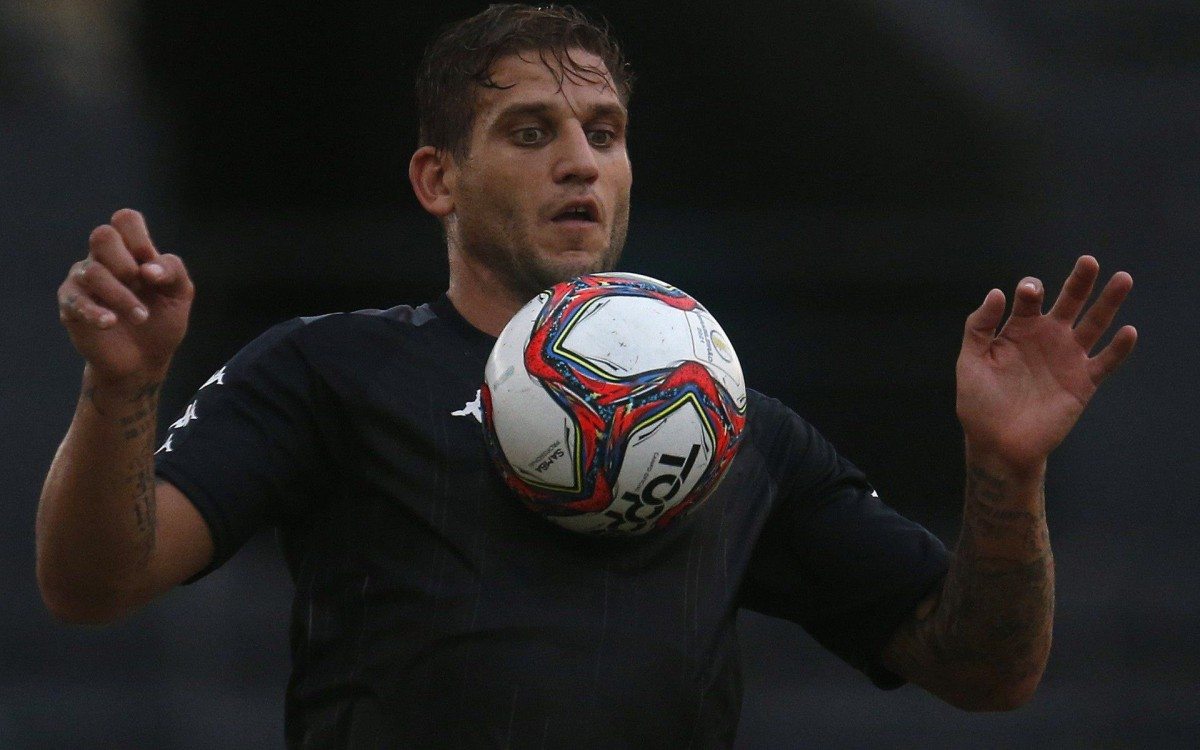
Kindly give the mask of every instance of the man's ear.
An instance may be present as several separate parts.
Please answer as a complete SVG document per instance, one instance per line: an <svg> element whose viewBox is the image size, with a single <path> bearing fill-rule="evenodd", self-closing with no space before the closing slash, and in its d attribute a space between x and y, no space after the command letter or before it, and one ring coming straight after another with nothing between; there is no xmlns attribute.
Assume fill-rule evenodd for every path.
<svg viewBox="0 0 1200 750"><path fill-rule="evenodd" d="M444 218L454 211L455 205L452 193L455 167L450 156L430 146L422 146L412 156L409 167L409 177L415 194L424 209L439 219Z"/></svg>

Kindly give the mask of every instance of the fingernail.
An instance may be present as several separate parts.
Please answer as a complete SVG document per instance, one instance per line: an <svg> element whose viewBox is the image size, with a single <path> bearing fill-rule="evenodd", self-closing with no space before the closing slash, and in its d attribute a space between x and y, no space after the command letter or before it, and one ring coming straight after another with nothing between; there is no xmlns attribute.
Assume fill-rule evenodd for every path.
<svg viewBox="0 0 1200 750"><path fill-rule="evenodd" d="M113 313L109 312L105 312L100 315L99 320L100 325L105 326L111 325L116 321L116 317Z"/></svg>
<svg viewBox="0 0 1200 750"><path fill-rule="evenodd" d="M156 279L162 276L164 270L161 265L154 263L150 263L145 266L147 274L152 278Z"/></svg>
<svg viewBox="0 0 1200 750"><path fill-rule="evenodd" d="M135 323L143 323L148 319L149 315L147 309L143 307L135 307L131 314L132 318Z"/></svg>
<svg viewBox="0 0 1200 750"><path fill-rule="evenodd" d="M1028 281L1024 282L1023 286L1033 291L1037 291L1039 287L1035 281Z"/></svg>

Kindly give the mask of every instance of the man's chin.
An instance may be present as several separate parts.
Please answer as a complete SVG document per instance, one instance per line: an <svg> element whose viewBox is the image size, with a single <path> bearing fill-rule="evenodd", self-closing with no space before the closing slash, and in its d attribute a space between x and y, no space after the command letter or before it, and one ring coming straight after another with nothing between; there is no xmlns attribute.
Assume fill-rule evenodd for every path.
<svg viewBox="0 0 1200 750"><path fill-rule="evenodd" d="M569 251L560 253L552 259L544 259L533 267L526 269L526 273L520 274L526 280L522 292L531 298L542 291L555 285L584 274L608 271L615 267L615 261L605 257L598 257L592 253Z"/></svg>
<svg viewBox="0 0 1200 750"><path fill-rule="evenodd" d="M551 285L585 274L612 270L616 262L610 262L608 258L602 255L580 251L569 251L559 255L550 262L543 264L541 277L545 279L552 279Z"/></svg>

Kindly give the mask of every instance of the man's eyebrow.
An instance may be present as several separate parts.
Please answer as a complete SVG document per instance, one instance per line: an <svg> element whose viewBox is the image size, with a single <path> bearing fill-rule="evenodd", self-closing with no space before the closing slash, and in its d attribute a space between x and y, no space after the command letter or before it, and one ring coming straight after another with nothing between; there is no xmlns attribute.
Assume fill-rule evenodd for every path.
<svg viewBox="0 0 1200 750"><path fill-rule="evenodd" d="M509 105L500 111L496 116L494 122L499 123L524 116L547 117L551 115L557 107L553 104L546 102L527 102ZM593 120L603 118L613 118L624 124L628 117L625 108L618 104L604 102L585 107L579 114L582 120Z"/></svg>
<svg viewBox="0 0 1200 750"><path fill-rule="evenodd" d="M622 106L618 104L608 103L601 103L590 108L588 119L614 118L624 125L628 118L627 110Z"/></svg>

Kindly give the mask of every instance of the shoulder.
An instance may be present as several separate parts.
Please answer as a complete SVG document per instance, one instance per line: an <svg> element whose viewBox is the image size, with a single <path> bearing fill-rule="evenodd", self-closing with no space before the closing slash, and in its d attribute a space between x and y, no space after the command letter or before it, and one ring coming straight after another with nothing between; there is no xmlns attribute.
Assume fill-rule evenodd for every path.
<svg viewBox="0 0 1200 750"><path fill-rule="evenodd" d="M296 317L273 325L244 347L238 357L261 355L291 347L303 350L339 344L354 347L360 335L380 334L403 335L407 331L416 330L437 317L427 304L418 306L400 305L389 309L366 309L350 312L336 312Z"/></svg>
<svg viewBox="0 0 1200 750"><path fill-rule="evenodd" d="M818 429L787 405L779 400L751 390L748 394L748 413L745 439L750 449L761 456L773 476L785 482L798 481L801 476L826 477L854 470L821 433Z"/></svg>
<svg viewBox="0 0 1200 750"><path fill-rule="evenodd" d="M760 417L765 420L778 419L782 416L793 412L790 408L777 399L766 395L751 388L747 388L747 400L748 416Z"/></svg>
<svg viewBox="0 0 1200 750"><path fill-rule="evenodd" d="M385 310L373 309L295 317L271 326L239 349L213 377L235 381L245 378L259 378L264 371L279 373L306 371L326 363L354 359L373 352L378 353L382 347L394 350L396 341L405 337L405 332L414 330L435 317L426 304L415 308L403 305Z"/></svg>
<svg viewBox="0 0 1200 750"><path fill-rule="evenodd" d="M361 329L365 330L380 328L399 330L420 328L437 317L428 304L418 306L400 305L387 309L364 309L351 312L337 312L299 317L280 325L295 329L303 329L304 333L299 335L306 337L318 337L336 335L351 329Z"/></svg>
<svg viewBox="0 0 1200 750"><path fill-rule="evenodd" d="M429 304L423 304L416 307L408 305L399 305L386 309L367 308L351 312L337 312L299 318L307 324L311 324L321 321L338 321L351 324L362 323L367 324L375 322L388 322L415 327L419 327L437 317L435 313Z"/></svg>
<svg viewBox="0 0 1200 750"><path fill-rule="evenodd" d="M765 447L782 440L789 440L798 435L807 436L814 428L792 409L781 401L748 388L747 397L747 434L758 445Z"/></svg>

